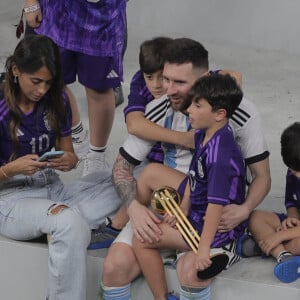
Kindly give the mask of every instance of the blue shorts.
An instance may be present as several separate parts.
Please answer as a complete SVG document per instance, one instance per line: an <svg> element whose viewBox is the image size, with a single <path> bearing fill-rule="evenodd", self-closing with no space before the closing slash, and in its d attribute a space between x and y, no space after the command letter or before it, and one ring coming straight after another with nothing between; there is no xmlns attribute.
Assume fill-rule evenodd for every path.
<svg viewBox="0 0 300 300"><path fill-rule="evenodd" d="M61 60L62 66L62 70L65 84L69 84L76 81L76 76L78 76L78 81L83 85L88 88L93 89L97 91L104 91L108 89L117 87L119 87L124 75L120 74L117 57L106 57L92 56L85 54L65 49L60 47Z"/></svg>

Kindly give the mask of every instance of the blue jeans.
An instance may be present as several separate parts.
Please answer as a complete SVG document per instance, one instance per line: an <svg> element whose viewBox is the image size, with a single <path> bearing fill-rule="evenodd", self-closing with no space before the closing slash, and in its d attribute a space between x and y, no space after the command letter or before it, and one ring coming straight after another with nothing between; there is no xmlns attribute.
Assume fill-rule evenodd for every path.
<svg viewBox="0 0 300 300"><path fill-rule="evenodd" d="M81 179L67 185L63 184L58 175L53 170L47 169L30 176L16 176L7 181L0 183L0 234L16 240L28 240L46 234L52 235L49 243L48 280L48 300L86 300L86 263L87 247L90 241L90 230L98 226L107 215L112 215L119 207L120 201L111 182L111 172L105 171L93 174L90 178ZM48 212L54 203L61 203L70 207L54 215Z"/></svg>

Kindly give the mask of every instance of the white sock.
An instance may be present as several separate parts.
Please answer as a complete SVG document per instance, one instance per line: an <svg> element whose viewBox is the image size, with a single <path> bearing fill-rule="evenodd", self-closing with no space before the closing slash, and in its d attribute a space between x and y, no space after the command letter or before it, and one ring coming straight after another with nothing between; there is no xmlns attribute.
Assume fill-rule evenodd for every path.
<svg viewBox="0 0 300 300"><path fill-rule="evenodd" d="M292 254L292 253L286 250L281 251L278 255L277 258L276 257L278 263L280 263L284 257L285 258L287 256L291 256Z"/></svg>
<svg viewBox="0 0 300 300"><path fill-rule="evenodd" d="M84 140L86 133L86 131L85 131L81 120L79 123L71 128L72 132L72 139L76 142L81 142Z"/></svg>
<svg viewBox="0 0 300 300"><path fill-rule="evenodd" d="M97 147L90 144L89 146L90 150L90 151L97 152L105 152L107 146L106 145L103 147Z"/></svg>
<svg viewBox="0 0 300 300"><path fill-rule="evenodd" d="M102 298L105 300L111 300L115 299L116 300L130 300L130 284L124 286L118 287L108 287L102 284L101 282L101 286Z"/></svg>

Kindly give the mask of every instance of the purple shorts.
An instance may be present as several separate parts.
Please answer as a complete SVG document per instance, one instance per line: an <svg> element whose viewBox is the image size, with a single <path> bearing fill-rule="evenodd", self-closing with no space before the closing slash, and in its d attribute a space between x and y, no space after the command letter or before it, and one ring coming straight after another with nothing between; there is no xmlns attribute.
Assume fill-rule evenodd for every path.
<svg viewBox="0 0 300 300"><path fill-rule="evenodd" d="M277 215L281 223L287 218L287 215L284 213L275 213L275 215Z"/></svg>
<svg viewBox="0 0 300 300"><path fill-rule="evenodd" d="M68 50L60 48L62 68L63 75L65 84L69 84L76 81L76 74L78 77L78 81L83 85L88 88L93 89L97 91L102 91L120 86L123 76L118 73L120 73L118 63L118 59L114 57L106 57L92 56L81 53Z"/></svg>
<svg viewBox="0 0 300 300"><path fill-rule="evenodd" d="M177 191L179 194L181 198L181 200L184 195L185 189L188 182L189 178L187 175L182 181L177 189Z"/></svg>

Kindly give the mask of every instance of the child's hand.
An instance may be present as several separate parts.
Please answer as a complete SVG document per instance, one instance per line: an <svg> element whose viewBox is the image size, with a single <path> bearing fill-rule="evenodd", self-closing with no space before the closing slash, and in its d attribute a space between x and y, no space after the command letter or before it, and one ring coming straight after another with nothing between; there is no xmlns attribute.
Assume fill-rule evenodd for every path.
<svg viewBox="0 0 300 300"><path fill-rule="evenodd" d="M267 255L270 255L270 253L272 250L273 249L281 243L282 243L281 232L276 232L278 233L273 233L271 234L266 238L258 242L259 246L263 252Z"/></svg>
<svg viewBox="0 0 300 300"><path fill-rule="evenodd" d="M177 222L177 220L175 216L170 216L169 214L165 214L163 220L164 222L169 224L171 227L175 227Z"/></svg>
<svg viewBox="0 0 300 300"><path fill-rule="evenodd" d="M202 271L206 269L210 266L212 262L210 259L210 248L208 247L201 247L201 245L199 245L199 248L196 257L195 266L197 270Z"/></svg>
<svg viewBox="0 0 300 300"><path fill-rule="evenodd" d="M295 227L300 226L300 220L296 218L291 218L290 217L286 218L282 223L281 226L282 230L287 230L287 229Z"/></svg>

